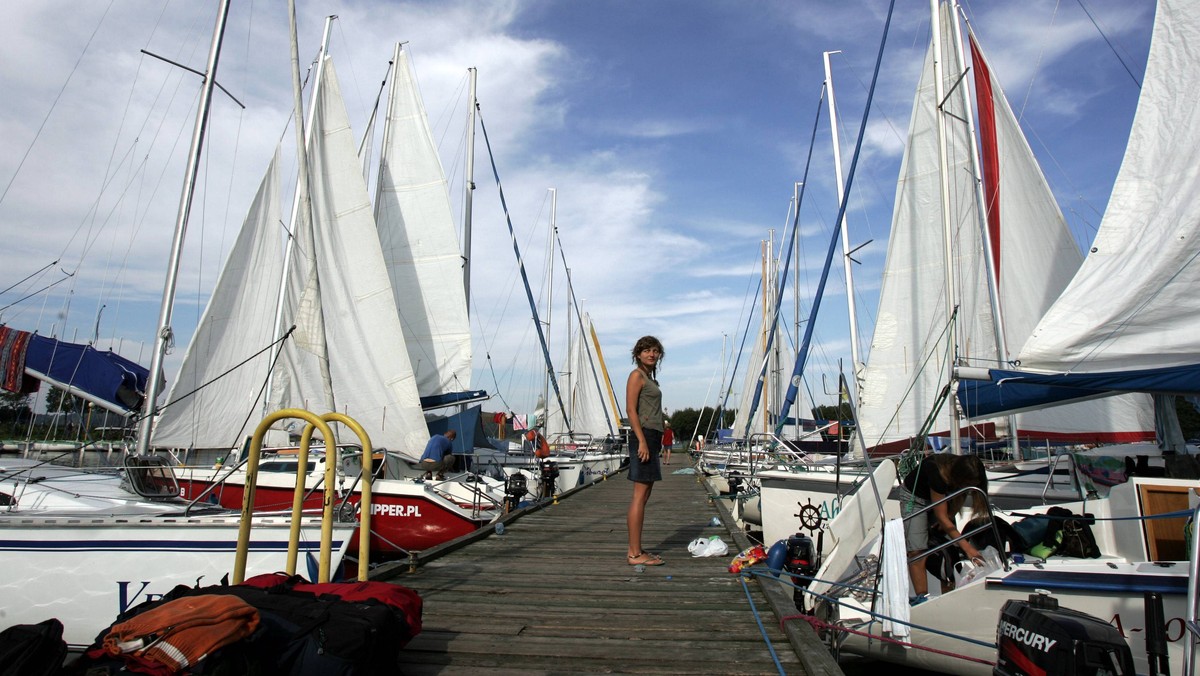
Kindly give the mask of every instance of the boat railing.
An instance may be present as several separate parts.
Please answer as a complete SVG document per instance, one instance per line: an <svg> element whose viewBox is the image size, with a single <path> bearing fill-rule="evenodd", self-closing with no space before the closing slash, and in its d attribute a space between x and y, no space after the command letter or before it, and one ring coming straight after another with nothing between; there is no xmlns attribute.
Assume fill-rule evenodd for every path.
<svg viewBox="0 0 1200 676"><path fill-rule="evenodd" d="M1189 571L1187 593L1187 606L1185 610L1184 625L1186 629L1186 643L1183 650L1184 660L1183 676L1195 676L1197 672L1196 663L1196 654L1197 646L1200 641L1200 589L1198 589L1198 580L1200 580L1200 538L1195 537L1194 528L1195 524L1200 523L1200 503L1192 512L1191 522L1193 529L1189 545Z"/></svg>
<svg viewBox="0 0 1200 676"><path fill-rule="evenodd" d="M811 462L805 453L798 452L791 448L782 438L771 432L761 432L750 435L748 447L750 467L754 474L756 439L758 443L756 447L770 449L772 456L785 463L797 463L808 466ZM758 464L765 464L766 460L764 460Z"/></svg>
<svg viewBox="0 0 1200 676"><path fill-rule="evenodd" d="M454 485L466 490L470 497L469 503L471 508L472 518L480 518L486 509L494 510L502 506L502 500L495 498L486 488L486 482L477 474L467 473L465 477L453 476L443 481L426 482L430 489L446 500L457 505L462 505L465 501L463 497L442 487L444 485ZM490 506L485 508L485 504Z"/></svg>
<svg viewBox="0 0 1200 676"><path fill-rule="evenodd" d="M270 426L283 419L298 418L308 422L303 432L298 453L297 472L291 516L286 571L290 575L294 575L296 570L303 513L307 461L313 432L319 430L323 439L328 443L335 438L328 423L337 421L348 427L358 436L365 456L370 458L372 449L368 435L358 422L344 414L333 412L318 416L311 412L299 409L283 409L267 415L256 429L251 441L246 463L243 501L233 575L233 584L239 584L244 581L248 555L250 530L253 522L255 497L263 439ZM336 463L326 461L317 582L323 583L331 580ZM369 554L372 476L369 463L363 463L359 508L359 560L358 575L360 582L367 579L369 568Z"/></svg>
<svg viewBox="0 0 1200 676"><path fill-rule="evenodd" d="M1042 500L1045 505L1048 492L1055 487L1055 474L1058 469L1060 462L1066 462L1072 487L1078 494L1080 500L1086 500L1087 496L1078 475L1078 468L1073 455L1069 453L1059 453L1053 456L1053 460L1051 463L1048 456L1049 473L1047 481L1042 492Z"/></svg>
<svg viewBox="0 0 1200 676"><path fill-rule="evenodd" d="M1005 571L1010 570L1010 559L1002 544L1003 540L993 517L987 493L979 488L971 486L956 491L902 518L905 523L917 516L928 512L938 506L946 503L960 495L975 494L981 498L989 521L985 524L966 532L960 532L960 535L908 559L909 564L915 563L973 536L991 530Z"/></svg>
<svg viewBox="0 0 1200 676"><path fill-rule="evenodd" d="M551 449L561 452L568 453L574 453L588 450L592 447L594 438L592 434L583 432L561 432L551 435L548 440L548 444Z"/></svg>

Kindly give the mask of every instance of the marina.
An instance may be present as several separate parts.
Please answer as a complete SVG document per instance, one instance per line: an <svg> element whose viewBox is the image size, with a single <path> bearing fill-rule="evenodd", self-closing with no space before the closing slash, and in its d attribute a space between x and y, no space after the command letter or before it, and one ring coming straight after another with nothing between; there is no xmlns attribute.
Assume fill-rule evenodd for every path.
<svg viewBox="0 0 1200 676"><path fill-rule="evenodd" d="M448 544L434 558L388 564L373 570L371 578L404 585L418 591L424 600L424 629L402 653L401 671L406 674L454 673L458 670L493 673L588 673L842 674L807 625L781 630L775 607L788 614L791 594L765 593L757 580L727 572L731 559L749 544L739 532L712 525L712 518L729 519L694 474L675 474L679 463L664 467L664 480L656 484L648 505L644 541L648 550L661 555L666 565L638 569L625 563L625 516L631 486L621 473L508 520L501 536L491 527L468 539ZM730 546L727 556L694 557L687 550L694 538L719 536Z"/></svg>
<svg viewBox="0 0 1200 676"><path fill-rule="evenodd" d="M477 34L452 10L381 4L367 12L327 1L263 17L223 0L201 14L175 7L169 29L137 16L88 16L94 31L148 31L135 71L119 68L105 87L131 79L125 111L92 90L96 139L112 139L108 157L77 139L78 173L51 182L40 163L67 166L60 143L17 135L5 222L12 275L0 330L0 450L21 454L0 459L0 558L13 573L0 587L5 649L14 635L41 626L52 644L96 660L156 663L174 673L631 673L718 674L1194 674L1200 636L1200 397L1196 310L1200 115L1179 103L1200 86L1200 2L1156 0L1154 10L1102 11L1117 29L1054 11L1041 44L1006 39L1015 17L949 0L928 0L928 17L892 1L841 24L871 24L869 38L787 35L825 67L804 161L794 105L711 78L720 70L778 82L751 59L698 68L684 89L717 91L729 106L695 105L653 83L645 90L676 105L650 116L631 99L602 114L588 109L594 93L616 104L624 76L670 73L663 51L701 65L700 53L667 37L702 35L656 5L643 53L606 38L630 32L593 17L605 47L588 46L580 27L595 7L520 2ZM762 44L779 17L748 5L727 16L703 3L692 9L735 56L739 15L760 15L743 34ZM732 259L742 235L762 232L768 190L791 191L783 231L768 230L751 265ZM1097 193L1074 205L1058 172L1076 182L1090 145L1111 146ZM1089 59L1059 57L1090 41L1061 26L1072 21L1109 44L1131 84ZM721 143L744 145L756 135L778 149L753 161L784 172L735 185L750 174ZM1122 106L1083 143L1064 139L1103 90ZM184 169L171 246L156 184ZM42 126L67 127L45 94L10 81L11 100L50 105ZM701 349L723 327L720 364L704 392ZM143 258L167 267L152 331L149 277ZM1125 62L1109 38L1138 33L1146 60ZM666 166L720 168L703 187ZM783 109L779 131L743 112ZM73 197L53 214L42 183ZM746 204L712 208L716 193L752 196ZM60 14L31 10L23 29ZM885 144L870 130L886 122L896 137ZM41 223L79 221L75 235ZM130 359L137 335L154 345ZM375 100L362 84L383 74ZM30 80L64 81L48 67ZM842 131L854 147L844 170ZM173 128L181 151L163 148Z"/></svg>

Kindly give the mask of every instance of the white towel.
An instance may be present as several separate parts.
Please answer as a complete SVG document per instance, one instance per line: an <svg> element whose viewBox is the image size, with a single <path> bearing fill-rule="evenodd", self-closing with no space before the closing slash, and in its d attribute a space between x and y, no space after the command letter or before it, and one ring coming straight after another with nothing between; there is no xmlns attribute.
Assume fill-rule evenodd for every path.
<svg viewBox="0 0 1200 676"><path fill-rule="evenodd" d="M884 527L881 589L882 603L882 614L887 618L895 618L896 622L885 618L882 625L883 631L897 638L904 638L910 636L910 628L907 623L910 619L910 609L908 593L910 588L903 520L896 518L887 521Z"/></svg>

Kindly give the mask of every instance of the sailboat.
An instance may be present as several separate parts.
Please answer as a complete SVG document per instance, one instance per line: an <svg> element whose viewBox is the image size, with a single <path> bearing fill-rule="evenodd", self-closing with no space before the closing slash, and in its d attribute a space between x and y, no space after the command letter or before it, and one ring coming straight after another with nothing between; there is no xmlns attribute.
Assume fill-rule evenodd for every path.
<svg viewBox="0 0 1200 676"><path fill-rule="evenodd" d="M569 337L567 365L569 375L565 391L569 415L565 416L553 405L546 422L547 438L552 449L581 464L579 482L590 483L617 471L627 456L616 451L613 441L618 437L620 430L620 415L594 324L589 313L579 314L578 330ZM567 428L564 423L565 418L571 420L571 427Z"/></svg>
<svg viewBox="0 0 1200 676"><path fill-rule="evenodd" d="M1200 35L1200 6L1180 0L1159 0L1144 81L1125 156L1091 253L1019 353L1044 366L1058 365L1060 371L1039 382L1037 373L993 371L995 402L1032 387L1043 397L1056 394L1066 400L1098 397L1103 393L1175 389L1130 379L1154 368L1167 380L1195 368L1195 333L1182 328L1195 314L1181 296L1200 277L1189 235L1200 227L1200 213L1194 200L1200 177L1192 159L1200 146L1195 110L1175 103L1200 87L1200 59L1189 58ZM1173 673L1184 673L1185 655L1194 653L1195 636L1183 626L1194 621L1194 547L1188 552L1182 532L1187 512L1195 510L1200 480L1136 476L1112 488L1107 498L1060 505L1076 514L1093 514L1099 558L1028 557L911 608L910 649L858 635L845 635L841 650L953 673L991 673L1000 609L1008 600L1024 600L1037 589L1055 596L1061 606L1084 612L1114 625L1127 640L1138 673L1157 673L1164 663ZM816 577L827 582L871 575L866 557L879 551L880 511L868 491L858 491L829 525L830 555ZM817 581L812 590L838 597L839 605L827 609L834 624L878 634L877 616L872 615L873 592L854 598L838 585ZM1143 597L1148 590L1160 593L1166 630L1166 654L1150 655ZM889 485L895 468L881 466L880 485ZM1088 391L1074 387L1077 372L1081 381L1096 375ZM1119 246L1135 238L1162 246ZM1114 279L1117 269L1134 272L1135 279ZM1159 337L1151 346L1139 343L1147 334ZM1195 391L1195 379L1177 391ZM1127 376L1115 386L1116 370ZM1067 321L1070 308L1082 314ZM1000 405L985 414L1005 413ZM1022 512L1046 512L1045 507Z"/></svg>
<svg viewBox="0 0 1200 676"><path fill-rule="evenodd" d="M926 438L947 438L955 431L976 442L1014 441L1027 446L1117 444L1152 441L1156 438L1152 404L1146 395L1131 394L1002 416L971 416L970 424L960 423L951 393L961 374L1006 362L1015 346L1022 345L1083 261L1023 133L974 35L970 36L971 65L967 69L957 19L946 9L938 82L931 46L918 84L898 183L878 310L868 361L859 374L857 420L863 442L872 456L895 455L913 446L923 450ZM839 465L805 473L796 483L785 473L770 473L764 479L764 536L784 539L799 527L796 505L810 502L828 516L836 514L840 497L855 489L866 473ZM1070 457L1061 467L1054 458L1031 465L993 468L989 477L992 495L1009 505L1076 500L1107 489L1079 473ZM976 105L972 105L966 75L973 74ZM954 289L954 312L948 310L947 288ZM1114 446L1122 455L1146 450Z"/></svg>
<svg viewBox="0 0 1200 676"><path fill-rule="evenodd" d="M5 624L30 624L55 616L63 622L65 642L78 647L89 645L114 617L136 604L168 592L176 586L219 582L244 562L243 572L257 574L288 569L290 533L294 528L301 542L295 553L321 552L322 576L339 567L353 529L346 524L322 524L320 519L302 517L297 524L291 515L258 515L245 520L239 512L207 505L194 506L181 501L170 467L154 457L129 458L123 477L63 468L29 460L7 460L2 465L4 511L0 512L0 561L9 572L0 584ZM210 48L176 231L178 244L190 209L190 190L198 162L229 3L221 3ZM241 525L251 526L248 547L241 541ZM73 375L59 381L72 388L81 383ZM330 535L330 550L318 547L323 533ZM174 284L169 272L165 297ZM36 358L27 368L39 369Z"/></svg>
<svg viewBox="0 0 1200 676"><path fill-rule="evenodd" d="M902 452L921 436L950 436L954 404L943 397L955 368L990 366L1007 361L1009 351L1023 343L1081 264L1082 257L1012 111L974 38L971 42L973 62L969 71L963 61L957 21L948 15L939 83L929 56L914 103L897 192L877 318L867 363L861 374L857 414L864 441L874 455ZM1026 444L1051 442L1106 443L1153 440L1153 423L1146 397L1132 395L1060 409L1031 412L1009 419L974 420L960 432L978 440L1014 438ZM973 72L977 105L972 107L962 74ZM948 307L947 289L952 289L955 308ZM976 130L981 140L976 161Z"/></svg>
<svg viewBox="0 0 1200 676"><path fill-rule="evenodd" d="M502 485L486 478L462 475L434 484L421 483L409 464L418 460L430 433L422 412L421 395L452 386L464 388L469 378L469 333L465 331L465 304L444 179L405 50L397 49L376 204L372 210L331 58L322 52L310 140L313 228L298 227L297 256L287 274L283 317L296 324L295 340L286 341L272 373L273 384L268 411L291 407L340 410L361 423L375 447L387 449L373 491L372 550L395 553L427 548L472 531L495 518L503 501ZM231 400L216 390L205 399L169 404L158 427L177 445L227 449L234 429L232 412L214 420L217 410L196 409L208 401L225 408ZM224 505L240 504L245 473L238 468L179 468L183 493L191 498L208 496ZM256 508L267 509L291 501L292 486L286 473L266 472L256 494ZM308 486L319 486L326 462L338 463L340 473L351 476L363 457L347 457L332 443L308 470ZM206 369L206 379L228 367L205 352L188 353L183 371ZM216 305L229 295L216 291L205 317L229 317L235 312ZM357 505L360 496L354 485L342 486L346 505ZM295 467L295 456L279 455L264 466ZM258 283L235 274L233 284ZM208 420L208 426L192 425L198 419ZM460 439L470 443L471 435L460 432Z"/></svg>

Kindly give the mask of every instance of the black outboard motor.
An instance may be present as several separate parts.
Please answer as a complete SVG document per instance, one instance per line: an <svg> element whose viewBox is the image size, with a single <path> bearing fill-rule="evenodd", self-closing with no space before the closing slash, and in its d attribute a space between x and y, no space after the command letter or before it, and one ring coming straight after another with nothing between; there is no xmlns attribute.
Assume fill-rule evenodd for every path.
<svg viewBox="0 0 1200 676"><path fill-rule="evenodd" d="M554 494L555 482L559 474L558 466L556 462L545 460L540 461L540 473L543 498L551 498Z"/></svg>
<svg viewBox="0 0 1200 676"><path fill-rule="evenodd" d="M505 479L504 500L504 505L505 513L511 512L517 508L522 498L528 493L525 474L516 471Z"/></svg>
<svg viewBox="0 0 1200 676"><path fill-rule="evenodd" d="M1079 676L1095 674L1135 675L1131 650L1117 629L1103 620L1071 609L1059 607L1057 599L1046 595L1032 594L1027 601L1009 600L1003 606L997 631L998 656L992 676Z"/></svg>
<svg viewBox="0 0 1200 676"><path fill-rule="evenodd" d="M736 495L740 494L742 486L742 476L735 474L730 474L728 478L728 485L729 487L727 495Z"/></svg>
<svg viewBox="0 0 1200 676"><path fill-rule="evenodd" d="M820 556L811 538L803 533L796 533L788 538L786 542L786 552L783 568L785 572L793 574L792 581L797 587L793 591L793 599L798 611L806 614L805 603L805 590L811 583L811 579L820 568ZM804 577L794 577L799 575Z"/></svg>

